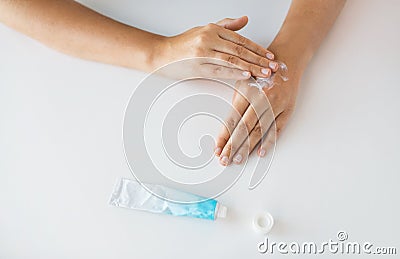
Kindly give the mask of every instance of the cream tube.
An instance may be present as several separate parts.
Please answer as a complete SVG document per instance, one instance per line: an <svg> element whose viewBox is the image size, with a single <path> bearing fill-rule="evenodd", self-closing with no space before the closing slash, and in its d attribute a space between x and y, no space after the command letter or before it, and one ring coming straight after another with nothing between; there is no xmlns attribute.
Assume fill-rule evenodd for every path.
<svg viewBox="0 0 400 259"><path fill-rule="evenodd" d="M114 188L109 204L114 206L131 209L146 211L154 213L205 219L211 220L215 220L218 218L225 218L227 213L227 208L214 199L208 199L192 194L172 189L164 186L151 184L145 184L146 188L136 181L123 178L118 180ZM186 200L195 201L190 203L182 203L169 201L177 198L178 197L184 197ZM161 197L165 197L166 199L159 198L154 193Z"/></svg>

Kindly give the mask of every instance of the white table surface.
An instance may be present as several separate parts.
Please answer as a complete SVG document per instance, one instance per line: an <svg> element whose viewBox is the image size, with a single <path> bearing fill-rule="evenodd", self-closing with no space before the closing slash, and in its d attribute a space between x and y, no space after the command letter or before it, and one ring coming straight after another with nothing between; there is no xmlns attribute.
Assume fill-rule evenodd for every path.
<svg viewBox="0 0 400 259"><path fill-rule="evenodd" d="M145 73L81 60L58 53L0 24L0 258L263 258L271 255L258 253L257 246L264 238L251 229L251 221L256 212L266 209L274 216L276 223L268 238L276 242L323 242L335 238L338 230L346 230L350 241L371 242L378 246L399 246L400 216L399 202L400 92L399 68L400 64L400 1L349 0L339 19L304 75L295 113L280 140L269 175L255 191L247 191L248 174L219 199L230 208L230 218L213 222L130 211L109 206L108 200L116 179L120 177L133 178L125 161L122 145L122 123L125 107L131 94ZM286 1L213 1L177 1L173 4L166 1L88 0L83 2L99 11L126 23L167 35L177 34L191 27L229 17L248 15L251 22L242 34L266 46L271 41L281 25L290 2Z"/></svg>

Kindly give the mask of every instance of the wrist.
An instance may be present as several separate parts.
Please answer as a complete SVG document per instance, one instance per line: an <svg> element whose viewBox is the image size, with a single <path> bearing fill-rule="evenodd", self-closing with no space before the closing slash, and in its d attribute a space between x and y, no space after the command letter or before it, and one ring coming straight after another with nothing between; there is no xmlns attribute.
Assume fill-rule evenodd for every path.
<svg viewBox="0 0 400 259"><path fill-rule="evenodd" d="M300 78L302 75L307 65L307 60L304 56L296 54L296 49L291 49L292 46L288 46L285 44L271 44L269 48L267 49L270 50L275 55L275 59L282 62L287 66L289 75L291 78L289 79L296 78Z"/></svg>
<svg viewBox="0 0 400 259"><path fill-rule="evenodd" d="M163 54L162 48L163 42L166 37L161 35L151 33L134 28L130 28L130 32L126 34L126 41L120 40L118 48L114 48L118 53L117 55L119 64L131 68L141 70L147 72L151 72L163 65L160 59Z"/></svg>
<svg viewBox="0 0 400 259"><path fill-rule="evenodd" d="M167 39L168 37L160 35L156 35L151 41L151 44L147 45L149 46L147 53L147 55L146 64L148 68L148 72L154 71L155 70L168 63L169 61L168 62L166 58L168 51L169 53L167 45L168 47Z"/></svg>
<svg viewBox="0 0 400 259"><path fill-rule="evenodd" d="M284 63L287 65L289 75L294 79L300 79L303 73L312 57L313 53L297 41L289 38L285 39L281 37L277 37L271 44L268 48L275 56L275 59Z"/></svg>

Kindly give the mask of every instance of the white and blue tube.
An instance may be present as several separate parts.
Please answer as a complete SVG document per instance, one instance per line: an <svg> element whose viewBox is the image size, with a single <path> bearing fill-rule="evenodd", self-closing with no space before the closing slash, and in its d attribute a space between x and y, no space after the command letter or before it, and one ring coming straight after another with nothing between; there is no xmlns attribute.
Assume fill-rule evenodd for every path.
<svg viewBox="0 0 400 259"><path fill-rule="evenodd" d="M205 219L210 220L215 220L218 218L226 218L227 208L214 199L206 199L200 196L172 189L164 186L151 184L143 184L147 187L145 189L139 182L129 179L121 178L115 185L109 204L114 206L131 209L146 211L154 213ZM175 200L183 197L185 200L198 201L200 202L183 203L173 202L168 200ZM167 199L159 198L161 197L165 197Z"/></svg>

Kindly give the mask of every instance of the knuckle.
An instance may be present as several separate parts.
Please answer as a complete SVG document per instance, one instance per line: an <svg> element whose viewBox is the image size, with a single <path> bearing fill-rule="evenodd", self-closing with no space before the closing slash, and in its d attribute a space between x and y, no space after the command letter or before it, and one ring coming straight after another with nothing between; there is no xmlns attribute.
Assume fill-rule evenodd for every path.
<svg viewBox="0 0 400 259"><path fill-rule="evenodd" d="M230 153L230 152L232 149L232 143L230 140L226 145L224 149L226 152L226 153Z"/></svg>
<svg viewBox="0 0 400 259"><path fill-rule="evenodd" d="M239 77L239 75L236 71L236 70L230 68L229 67L226 71L228 75L233 77L234 76L238 75ZM240 75L241 77L241 72Z"/></svg>
<svg viewBox="0 0 400 259"><path fill-rule="evenodd" d="M265 58L261 57L258 57L257 60L258 64L259 64L264 67L269 67L269 63L267 62Z"/></svg>
<svg viewBox="0 0 400 259"><path fill-rule="evenodd" d="M264 141L263 144L264 147L270 147L274 145L275 143L275 137L267 136Z"/></svg>
<svg viewBox="0 0 400 259"><path fill-rule="evenodd" d="M243 122L238 125L238 129L240 133L240 134L244 134L248 133L248 129L249 127L248 122Z"/></svg>
<svg viewBox="0 0 400 259"><path fill-rule="evenodd" d="M247 38L243 37L244 36L239 36L238 42L240 43L238 44L244 46L248 44Z"/></svg>
<svg viewBox="0 0 400 259"><path fill-rule="evenodd" d="M253 134L257 137L260 137L262 134L262 127L258 124L253 130Z"/></svg>
<svg viewBox="0 0 400 259"><path fill-rule="evenodd" d="M229 149L232 154L237 153L235 152L239 149L241 142L239 138L235 138L234 140L233 138L230 146L230 149Z"/></svg>
<svg viewBox="0 0 400 259"><path fill-rule="evenodd" d="M267 138L265 142L265 145L268 146L273 146L275 143L275 138L270 138L272 137L268 138Z"/></svg>
<svg viewBox="0 0 400 259"><path fill-rule="evenodd" d="M236 124L236 120L233 118L229 118L228 120L227 118L226 125L227 129L230 135L232 132L230 132L232 128L233 129L234 128Z"/></svg>
<svg viewBox="0 0 400 259"><path fill-rule="evenodd" d="M209 23L205 26L209 28L214 28L214 26L217 26L213 23Z"/></svg>
<svg viewBox="0 0 400 259"><path fill-rule="evenodd" d="M211 23L210 23L206 25L205 24L204 29L207 31L215 30L218 26L219 27L218 25Z"/></svg>
<svg viewBox="0 0 400 259"><path fill-rule="evenodd" d="M249 121L245 121L245 123L244 123L246 128L246 132L249 134L250 134L252 127L253 129L254 124Z"/></svg>
<svg viewBox="0 0 400 259"><path fill-rule="evenodd" d="M230 138L224 135L220 135L217 140L217 142L219 146L220 148L221 146L221 155L223 152L224 148L226 145L228 141L228 138Z"/></svg>
<svg viewBox="0 0 400 259"><path fill-rule="evenodd" d="M240 56L241 55L244 53L244 47L240 46L241 45L236 45L235 48L235 53Z"/></svg>
<svg viewBox="0 0 400 259"><path fill-rule="evenodd" d="M237 64L238 62L236 57L232 55L228 55L226 59L227 62L233 64Z"/></svg>
<svg viewBox="0 0 400 259"><path fill-rule="evenodd" d="M217 66L213 69L213 73L216 75L221 74L223 72L223 68L221 66Z"/></svg>
<svg viewBox="0 0 400 259"><path fill-rule="evenodd" d="M220 137L220 141L221 139L223 143L227 143L229 139L229 134L228 136L224 136Z"/></svg>

